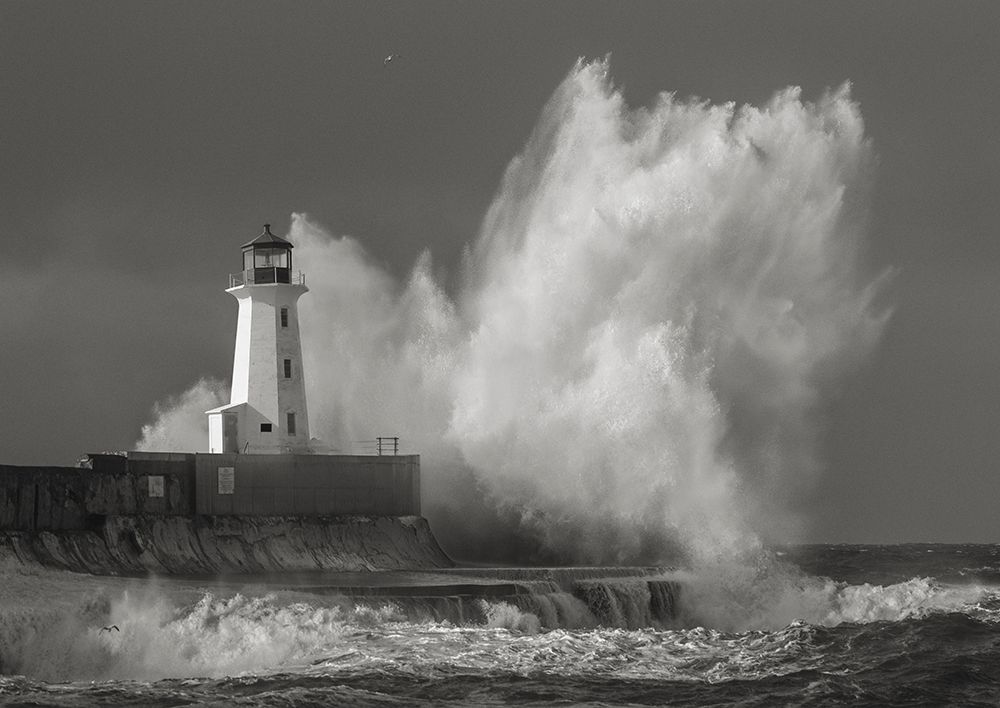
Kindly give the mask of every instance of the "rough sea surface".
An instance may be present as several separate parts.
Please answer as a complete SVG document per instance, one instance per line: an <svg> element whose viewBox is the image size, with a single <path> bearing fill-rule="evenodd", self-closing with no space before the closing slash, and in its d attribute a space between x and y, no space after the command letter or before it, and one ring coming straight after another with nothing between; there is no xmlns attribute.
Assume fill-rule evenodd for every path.
<svg viewBox="0 0 1000 708"><path fill-rule="evenodd" d="M105 578L18 566L0 568L0 704L37 706L332 705L383 706L436 705L880 705L996 705L1000 700L1000 545L905 545L901 546L807 546L779 550L757 570L699 576L697 572L662 569L546 571L474 571L458 579L466 590L476 574L506 583L491 597L423 597L420 590L381 591L379 597L344 591L337 577L204 580Z"/></svg>

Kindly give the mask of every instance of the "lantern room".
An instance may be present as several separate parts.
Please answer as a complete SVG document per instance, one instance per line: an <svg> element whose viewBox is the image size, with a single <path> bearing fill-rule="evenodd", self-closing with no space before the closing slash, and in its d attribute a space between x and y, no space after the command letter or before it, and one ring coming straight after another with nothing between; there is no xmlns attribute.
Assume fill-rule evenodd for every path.
<svg viewBox="0 0 1000 708"><path fill-rule="evenodd" d="M292 244L284 238L271 233L269 224L265 224L263 232L253 240L243 245L243 276L245 284L291 283L292 263Z"/></svg>

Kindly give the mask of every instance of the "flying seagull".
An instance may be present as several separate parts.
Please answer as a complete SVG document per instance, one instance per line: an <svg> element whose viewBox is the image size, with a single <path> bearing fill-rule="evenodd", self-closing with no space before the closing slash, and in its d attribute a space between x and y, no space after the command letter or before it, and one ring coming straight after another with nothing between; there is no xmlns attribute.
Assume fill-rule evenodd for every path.
<svg viewBox="0 0 1000 708"><path fill-rule="evenodd" d="M401 54L391 54L385 57L383 61L384 66L388 66L392 62L397 59L401 58Z"/></svg>
<svg viewBox="0 0 1000 708"><path fill-rule="evenodd" d="M112 630L120 632L120 628L116 625L112 625L110 626L105 626L100 629L99 634L104 632L106 631L110 633Z"/></svg>

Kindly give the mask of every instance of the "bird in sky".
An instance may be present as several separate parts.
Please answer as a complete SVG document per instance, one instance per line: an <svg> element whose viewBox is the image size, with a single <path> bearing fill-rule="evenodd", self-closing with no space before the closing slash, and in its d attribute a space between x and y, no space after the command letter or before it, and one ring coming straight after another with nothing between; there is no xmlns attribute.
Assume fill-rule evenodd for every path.
<svg viewBox="0 0 1000 708"><path fill-rule="evenodd" d="M390 54L384 58L383 62L384 66L388 66L392 62L401 58L401 54Z"/></svg>
<svg viewBox="0 0 1000 708"><path fill-rule="evenodd" d="M120 632L120 628L116 625L112 625L110 626L105 626L100 629L99 634L104 632L106 631L110 633L112 630Z"/></svg>

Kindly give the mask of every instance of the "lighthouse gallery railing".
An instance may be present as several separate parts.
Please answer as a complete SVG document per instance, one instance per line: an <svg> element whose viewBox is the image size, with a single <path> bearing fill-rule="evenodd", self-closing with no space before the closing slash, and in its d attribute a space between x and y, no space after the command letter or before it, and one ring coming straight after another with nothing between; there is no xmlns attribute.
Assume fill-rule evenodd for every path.
<svg viewBox="0 0 1000 708"><path fill-rule="evenodd" d="M229 288L247 285L283 283L297 285L305 285L305 275L301 271L293 273L287 268L271 267L267 268L256 268L229 275Z"/></svg>

